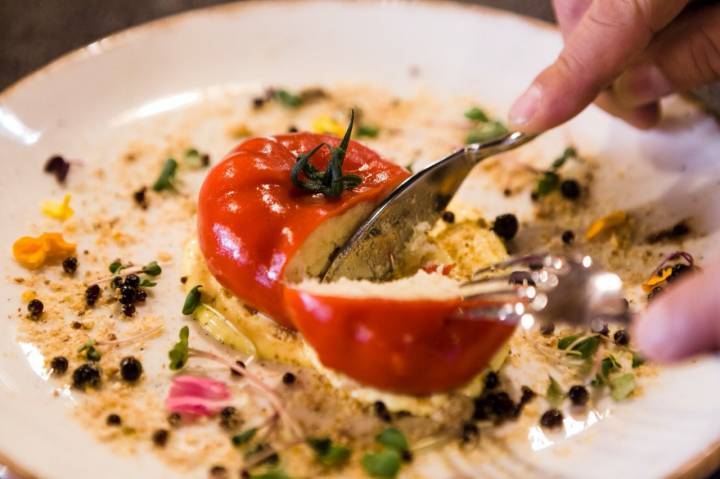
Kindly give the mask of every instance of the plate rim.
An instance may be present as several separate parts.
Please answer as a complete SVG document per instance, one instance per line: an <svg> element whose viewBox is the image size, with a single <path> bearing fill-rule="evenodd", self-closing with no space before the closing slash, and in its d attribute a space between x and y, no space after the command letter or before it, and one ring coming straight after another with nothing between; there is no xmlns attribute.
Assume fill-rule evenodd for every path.
<svg viewBox="0 0 720 479"><path fill-rule="evenodd" d="M54 73L71 63L85 61L119 47L143 35L148 35L155 31L170 28L198 15L219 14L230 12L234 14L239 10L266 7L269 3L276 7L283 4L290 5L327 3L331 0L236 0L227 3L193 8L164 16L113 32L96 40L73 49L34 69L0 90L0 102L8 99L17 91L27 86L37 79ZM557 30L555 24L519 13L490 6L468 3L458 0L393 0L389 3L416 4L426 7L442 9L456 9L470 12L501 17L519 18L537 28ZM675 470L668 475L666 479L703 479L720 468L720 436L701 452L691 457ZM12 458L0 450L0 465L4 465L17 479L35 479L39 477L32 470L32 466ZM389 2L386 0L346 0L342 3L383 5Z"/></svg>

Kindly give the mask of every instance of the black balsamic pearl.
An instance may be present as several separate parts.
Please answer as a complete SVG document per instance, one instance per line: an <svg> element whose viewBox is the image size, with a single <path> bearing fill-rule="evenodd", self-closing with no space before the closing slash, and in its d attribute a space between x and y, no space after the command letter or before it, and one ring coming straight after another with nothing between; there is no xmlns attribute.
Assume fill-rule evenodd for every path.
<svg viewBox="0 0 720 479"><path fill-rule="evenodd" d="M147 298L147 293L146 291L142 289L138 289L136 293L136 297L135 298L136 302L145 302Z"/></svg>
<svg viewBox="0 0 720 479"><path fill-rule="evenodd" d="M106 420L106 424L109 426L119 426L122 424L122 420L120 416L117 414L112 413L107 416Z"/></svg>
<svg viewBox="0 0 720 479"><path fill-rule="evenodd" d="M73 373L73 386L78 389L95 388L99 388L101 381L101 374L99 368L95 365L91 363L85 363L78 367Z"/></svg>
<svg viewBox="0 0 720 479"><path fill-rule="evenodd" d="M494 389L498 386L500 382L497 373L496 373L492 371L488 372L485 378L485 388L486 390L490 390Z"/></svg>
<svg viewBox="0 0 720 479"><path fill-rule="evenodd" d="M117 276L112 279L111 283L111 287L115 289L122 287L124 283L123 279L121 276Z"/></svg>
<svg viewBox="0 0 720 479"><path fill-rule="evenodd" d="M132 356L129 356L122 359L120 363L120 371L122 379L128 382L134 382L138 380L141 376L143 372L143 366L139 360Z"/></svg>
<svg viewBox="0 0 720 479"><path fill-rule="evenodd" d="M157 429L152 435L152 440L154 444L158 447L164 447L167 443L169 436L169 431L165 429Z"/></svg>
<svg viewBox="0 0 720 479"><path fill-rule="evenodd" d="M479 436L479 428L474 422L470 421L465 421L462 426L461 433L462 442L467 443L475 439Z"/></svg>
<svg viewBox="0 0 720 479"><path fill-rule="evenodd" d="M580 385L575 385L570 388L568 392L568 396L572 403L577 406L582 406L586 404L589 399L589 395L588 391L584 386Z"/></svg>
<svg viewBox="0 0 720 479"><path fill-rule="evenodd" d="M296 380L296 376L292 373L290 372L285 372L282 377L282 381L285 385L289 385L294 384Z"/></svg>
<svg viewBox="0 0 720 479"><path fill-rule="evenodd" d="M77 269L78 265L78 261L76 257L68 257L63 260L62 265L64 272L71 275L75 273Z"/></svg>
<svg viewBox="0 0 720 479"><path fill-rule="evenodd" d="M57 356L51 359L50 365L53 374L58 375L62 375L68 370L69 362L67 358L63 356Z"/></svg>
<svg viewBox="0 0 720 479"><path fill-rule="evenodd" d="M562 181L560 188L561 193L565 198L573 200L577 199L581 193L581 189L579 183L575 180L570 179Z"/></svg>
<svg viewBox="0 0 720 479"><path fill-rule="evenodd" d="M545 322L541 325L540 330L541 334L545 336L549 336L553 334L555 329L555 324L552 322Z"/></svg>
<svg viewBox="0 0 720 479"><path fill-rule="evenodd" d="M125 277L124 284L126 286L128 286L132 288L137 288L140 284L140 277L135 274L130 274Z"/></svg>
<svg viewBox="0 0 720 479"><path fill-rule="evenodd" d="M616 331L613 336L614 343L620 346L626 346L628 345L630 340L630 336L628 332L626 330L623 329Z"/></svg>
<svg viewBox="0 0 720 479"><path fill-rule="evenodd" d="M211 467L209 471L209 477L212 479L224 479L228 477L228 472L227 468L221 465L216 465Z"/></svg>
<svg viewBox="0 0 720 479"><path fill-rule="evenodd" d="M374 401L373 407L375 414L379 419L385 422L389 422L392 420L391 415L386 406L384 402L380 401Z"/></svg>
<svg viewBox="0 0 720 479"><path fill-rule="evenodd" d="M519 224L517 218L514 214L503 214L495 218L492 229L500 238L507 240L512 240L516 235L519 228Z"/></svg>
<svg viewBox="0 0 720 479"><path fill-rule="evenodd" d="M561 412L557 409L550 409L544 413L541 417L540 422L543 427L550 429L556 428L562 425L563 420L563 416Z"/></svg>
<svg viewBox="0 0 720 479"><path fill-rule="evenodd" d="M87 306L94 306L99 298L101 294L101 290L99 285L93 284L86 289L85 294L85 298Z"/></svg>
<svg viewBox="0 0 720 479"><path fill-rule="evenodd" d="M44 304L38 299L33 299L27 304L27 309L32 319L39 319L42 314L44 310Z"/></svg>

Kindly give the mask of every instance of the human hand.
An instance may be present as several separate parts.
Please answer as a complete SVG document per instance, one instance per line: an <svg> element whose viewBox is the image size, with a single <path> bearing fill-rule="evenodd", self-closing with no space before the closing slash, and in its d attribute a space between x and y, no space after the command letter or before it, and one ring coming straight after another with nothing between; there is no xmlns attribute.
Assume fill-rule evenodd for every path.
<svg viewBox="0 0 720 479"><path fill-rule="evenodd" d="M703 272L689 275L656 297L635 324L633 336L642 353L654 361L665 362L675 361L697 353L720 350L720 295L717 288L720 283L720 258L716 258Z"/></svg>
<svg viewBox="0 0 720 479"><path fill-rule="evenodd" d="M720 3L685 0L553 0L556 13L565 41L565 47L556 61L537 76L529 88L513 105L509 119L511 128L527 132L541 132L569 120L594 101L603 109L639 128L648 128L657 124L660 118L659 99L674 92L683 92L720 79Z"/></svg>

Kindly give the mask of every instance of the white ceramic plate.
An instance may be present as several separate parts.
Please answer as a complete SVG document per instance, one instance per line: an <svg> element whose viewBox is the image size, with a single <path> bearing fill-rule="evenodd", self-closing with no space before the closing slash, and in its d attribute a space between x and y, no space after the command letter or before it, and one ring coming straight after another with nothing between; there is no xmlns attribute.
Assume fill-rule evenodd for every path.
<svg viewBox="0 0 720 479"><path fill-rule="evenodd" d="M0 177L1 268L9 278L22 272L7 254L14 239L26 232L41 199L60 193L48 177L38 174L45 159L54 152L100 162L100 155L88 155L101 138L118 137L151 116L185 108L203 99L201 93L210 87L324 84L340 81L376 84L402 94L422 86L439 93L475 95L481 103L501 113L538 70L554 58L562 42L552 27L504 13L448 3L359 1L247 2L189 13L146 25L95 43L56 62L0 94L0 148L3 173ZM707 358L667 370L646 385L643 395L614 409L610 416L576 434L566 423L567 439L548 439L537 429L489 463L468 466L468 476L497 477L551 476L558 477L698 477L715 466L720 424L720 361ZM707 236L691 242L687 247L703 258L720 244L720 161L720 135L716 123L688 106L671 101L672 118L658 132L638 133L593 108L544 141L562 143L570 138L588 154L603 158L607 166L600 171L595 185L607 207L650 211L659 221L691 215ZM175 474L146 453L130 457L114 455L68 417L72 396L52 397L52 386L43 379L42 360L29 346L16 343L14 312L19 308L19 288L3 281L0 290L0 457L24 474L50 478L113 477L170 477ZM479 185L465 187L465 195L490 213L506 208L494 194L482 195ZM157 309L170 317L182 294L170 287ZM152 243L178 247L182 238L154 238ZM407 73L412 65L423 73L418 79Z"/></svg>

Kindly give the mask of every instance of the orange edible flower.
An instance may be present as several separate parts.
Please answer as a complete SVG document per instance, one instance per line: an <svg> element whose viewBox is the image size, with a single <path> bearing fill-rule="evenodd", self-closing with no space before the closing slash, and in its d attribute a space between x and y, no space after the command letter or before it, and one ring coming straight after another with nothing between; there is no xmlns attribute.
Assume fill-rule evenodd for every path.
<svg viewBox="0 0 720 479"><path fill-rule="evenodd" d="M602 233L625 223L627 219L627 212L619 210L608 214L600 218L593 222L586 232L585 237L587 240L591 240Z"/></svg>
<svg viewBox="0 0 720 479"><path fill-rule="evenodd" d="M66 242L61 233L44 233L37 237L24 236L15 241L13 245L13 255L16 261L28 269L36 269L41 267L49 261L64 258L76 250L76 244Z"/></svg>
<svg viewBox="0 0 720 479"><path fill-rule="evenodd" d="M643 290L647 293L651 292L657 285L661 284L667 280L671 276L673 272L673 266L667 266L660 270L655 273L649 278L641 285Z"/></svg>

